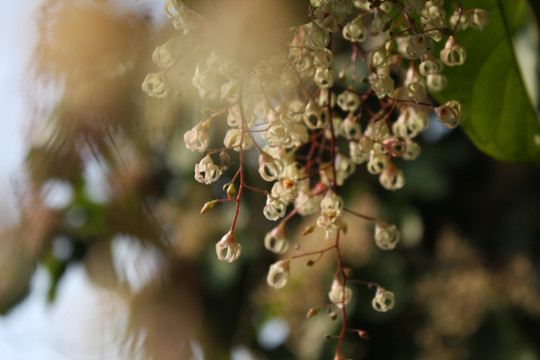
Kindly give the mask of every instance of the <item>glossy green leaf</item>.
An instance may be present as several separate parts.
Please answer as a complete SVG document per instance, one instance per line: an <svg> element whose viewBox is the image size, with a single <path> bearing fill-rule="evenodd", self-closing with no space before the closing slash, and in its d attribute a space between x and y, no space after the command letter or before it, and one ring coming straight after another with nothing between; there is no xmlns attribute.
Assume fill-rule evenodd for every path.
<svg viewBox="0 0 540 360"><path fill-rule="evenodd" d="M464 65L445 69L445 73L448 78L448 88L436 96L439 101L458 100L463 104L463 113L462 128L480 150L495 158L505 161L540 163L540 123L521 76L512 42L512 33L519 23L522 15L524 0L509 1L503 0L470 0L461 2L466 9L479 8L485 9L489 12L490 22L482 31L475 29L457 32L456 37L459 43L467 49L467 59Z"/></svg>

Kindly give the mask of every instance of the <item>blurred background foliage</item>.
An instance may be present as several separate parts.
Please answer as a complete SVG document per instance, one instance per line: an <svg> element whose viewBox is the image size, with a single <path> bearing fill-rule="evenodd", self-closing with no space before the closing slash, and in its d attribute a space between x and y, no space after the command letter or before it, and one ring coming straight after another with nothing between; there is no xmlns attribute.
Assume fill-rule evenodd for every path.
<svg viewBox="0 0 540 360"><path fill-rule="evenodd" d="M1 228L0 281L0 309L5 315L27 297L36 268L45 268L49 275L48 298L54 308L56 291L65 274L81 264L94 287L113 296L128 315L123 320L106 312L120 310L103 303L104 313L94 315L110 329L116 341L102 345L122 348L126 359L230 359L279 359L331 359L336 344L322 336L339 328L324 312L308 320L304 317L309 308L325 303L336 260L327 255L312 268L293 262L289 284L278 292L265 284L266 271L275 258L263 248L262 239L273 226L261 215L265 198L256 193L245 194L237 235L245 251L237 262L230 264L217 261L214 246L233 220L233 207L219 206L205 215L198 214L202 204L220 195L227 177L210 187L194 182L192 170L198 156L186 150L181 137L200 117L202 106L190 96L189 79L177 88L178 93L163 100L149 99L141 90L142 79L154 68L150 61L154 47L172 37L171 26L153 22L149 14L120 11L112 1L101 3L46 0L39 17L40 38L34 58L35 88L30 150L25 159L29 185L21 199L20 222ZM433 123L422 142L423 154L414 163L402 164L408 184L397 193L388 193L363 171L342 190L349 208L398 223L404 236L400 247L389 254L374 247L370 224L350 218L344 247L345 261L359 278L379 282L396 293L396 309L379 314L371 309L372 289L354 288L355 299L350 306L350 327L365 329L371 338L367 341L350 334L342 352L356 359L540 359L540 340L540 170L536 167L498 162L478 152L460 129L447 134ZM301 238L300 231L314 220L296 218L286 230L294 243L308 250L323 238L319 232ZM265 189L254 167L248 168L248 183ZM51 106L51 93L59 95ZM245 161L256 163L256 156Z"/></svg>

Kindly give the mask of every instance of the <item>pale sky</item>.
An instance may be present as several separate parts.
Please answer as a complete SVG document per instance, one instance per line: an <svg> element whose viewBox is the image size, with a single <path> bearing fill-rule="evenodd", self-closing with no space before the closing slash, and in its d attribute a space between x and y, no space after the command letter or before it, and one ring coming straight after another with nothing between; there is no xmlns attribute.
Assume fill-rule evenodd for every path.
<svg viewBox="0 0 540 360"><path fill-rule="evenodd" d="M0 195L2 199L2 215L13 219L15 203L14 192L17 180L21 175L20 166L24 156L24 120L27 116L26 95L29 84L25 84L25 72L28 67L33 47L37 38L37 30L32 18L41 0L28 0L22 1L0 0L1 7L0 16Z"/></svg>

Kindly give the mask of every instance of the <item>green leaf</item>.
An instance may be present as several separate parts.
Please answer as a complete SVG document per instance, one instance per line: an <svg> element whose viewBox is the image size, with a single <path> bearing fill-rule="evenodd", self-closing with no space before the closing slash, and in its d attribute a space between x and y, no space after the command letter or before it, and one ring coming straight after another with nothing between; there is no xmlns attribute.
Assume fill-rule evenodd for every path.
<svg viewBox="0 0 540 360"><path fill-rule="evenodd" d="M471 0L463 2L465 9L480 8L489 11L490 23L482 31L474 29L459 32L455 35L458 41L467 50L467 60L463 66L445 69L445 74L448 78L448 88L435 97L442 102L452 99L460 101L463 105L462 111L463 115L462 128L477 147L488 155L503 161L540 163L540 123L520 73L512 42L513 32L521 22L524 0L509 1L499 0Z"/></svg>

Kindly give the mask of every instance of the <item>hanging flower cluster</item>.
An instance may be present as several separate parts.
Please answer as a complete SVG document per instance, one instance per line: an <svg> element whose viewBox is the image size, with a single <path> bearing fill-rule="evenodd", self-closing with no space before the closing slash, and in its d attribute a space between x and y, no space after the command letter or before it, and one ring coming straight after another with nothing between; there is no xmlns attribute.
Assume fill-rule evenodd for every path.
<svg viewBox="0 0 540 360"><path fill-rule="evenodd" d="M327 243L320 250L292 254L270 266L267 281L270 286L280 288L286 285L292 263L299 258L309 258L308 265L313 265L325 252L336 252L339 262L329 294L330 302L326 307L336 307L330 317L346 316L346 305L353 297L352 282L378 288L372 303L376 311L388 311L394 306L394 295L377 284L354 280L341 262L340 234L346 230L345 215L358 217L374 223L374 241L381 250L395 249L400 237L397 227L370 216L349 211L339 193L340 188L359 166L365 166L369 173L377 176L382 188L398 191L405 183L405 175L398 167L398 158L410 162L420 155L420 146L413 140L428 126L430 115L436 115L441 123L451 128L458 126L461 118L461 105L455 100L438 106L432 103L427 93L441 91L447 83L443 67L463 65L467 52L458 42L455 32L469 28L483 29L488 23L487 13L481 9L464 10L458 0L456 11L448 16L442 0L311 0L306 11L313 21L290 29L274 52L244 63L229 49L216 44L207 46L208 56L197 64L192 77L192 84L201 99L223 104L185 134L184 139L189 150L202 152L202 159L195 167L195 180L207 184L215 183L225 171L229 152L238 152L240 161L236 172L224 187L226 197L206 203L201 212L207 212L220 202L236 202L236 212L230 230L215 246L219 259L232 262L241 255L241 246L234 234L243 190L258 191L267 197L262 213L268 220L279 222L263 239L265 247L276 254L283 254L290 250L285 225L293 215L313 216L314 224L305 234L322 228ZM210 32L214 20L205 18L178 0L168 0L164 9L176 28L188 36L194 32ZM163 72L148 75L141 87L152 97L163 98L168 91L166 72L177 63L169 42L156 48L152 58ZM253 148L259 154L258 171L262 179L270 184L267 191L248 186L244 178L244 153ZM343 68L337 68L331 46L340 39L347 42L350 49L350 60ZM227 126L222 145L211 149L209 133L212 122L225 121ZM344 320L336 351L337 358L347 329ZM361 67L369 74L361 78L357 75ZM312 309L309 316L318 312Z"/></svg>

